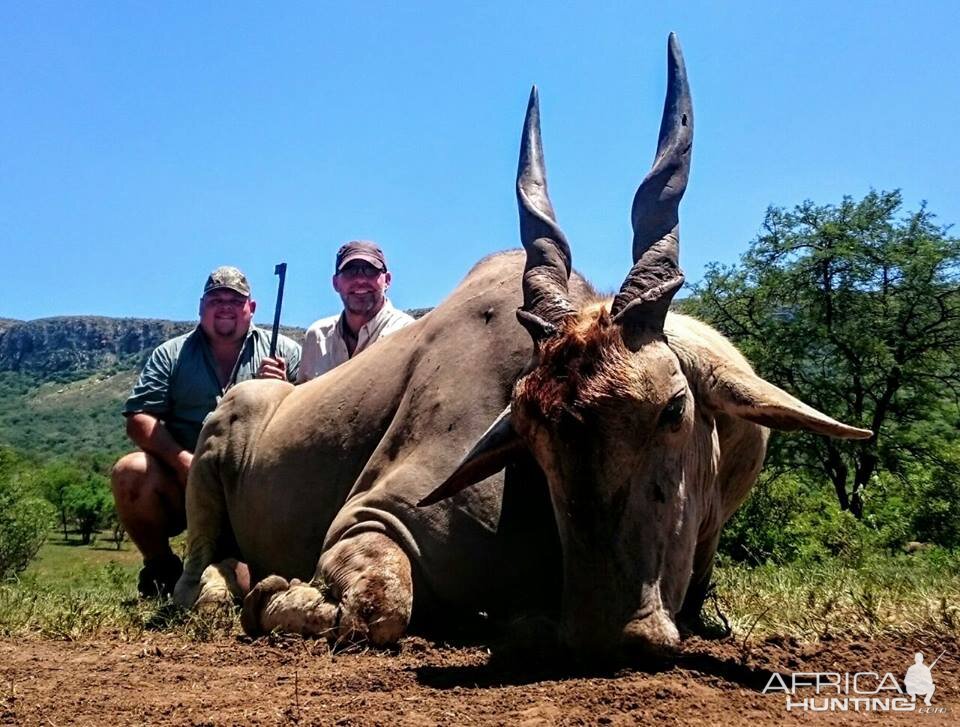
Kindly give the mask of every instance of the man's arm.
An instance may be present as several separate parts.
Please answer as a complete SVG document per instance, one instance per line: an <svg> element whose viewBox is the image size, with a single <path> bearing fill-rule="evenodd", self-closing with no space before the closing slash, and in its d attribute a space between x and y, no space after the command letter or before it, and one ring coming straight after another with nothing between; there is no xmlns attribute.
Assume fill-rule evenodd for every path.
<svg viewBox="0 0 960 727"><path fill-rule="evenodd" d="M179 338L161 344L151 354L144 366L130 396L124 404L123 411L126 421L126 432L129 438L145 452L159 459L173 469L181 483L185 485L192 454L177 442L162 421L171 411L169 392L171 381L183 339Z"/></svg>
<svg viewBox="0 0 960 727"><path fill-rule="evenodd" d="M178 479L182 485L186 486L188 472L193 456L190 452L179 445L164 424L158 418L151 414L142 412L126 415L126 433L133 442L144 451L156 457L171 467L177 475Z"/></svg>

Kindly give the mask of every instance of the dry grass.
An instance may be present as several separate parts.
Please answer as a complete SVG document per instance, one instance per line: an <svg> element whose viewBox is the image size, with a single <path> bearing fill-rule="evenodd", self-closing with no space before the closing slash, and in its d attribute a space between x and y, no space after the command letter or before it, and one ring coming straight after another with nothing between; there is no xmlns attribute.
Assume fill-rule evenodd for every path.
<svg viewBox="0 0 960 727"><path fill-rule="evenodd" d="M780 633L808 642L839 635L870 637L887 633L926 632L960 635L960 554L934 550L909 556L872 556L856 563L834 560L816 564L750 567L726 564L715 571L716 604L729 622L735 639L747 642ZM139 559L136 552L69 546L54 542L45 546L40 557L20 581L0 584L0 634L13 635L31 633L54 639L77 640L107 633L134 640L149 631L173 633L192 640L205 641L241 633L236 612L182 613L168 603L138 600L135 585ZM714 610L708 601L707 616Z"/></svg>
<svg viewBox="0 0 960 727"><path fill-rule="evenodd" d="M102 567L82 586L69 583L46 583L29 576L19 581L0 585L0 635L16 635L30 633L53 639L78 640L104 634L113 634L125 640L139 639L146 631L159 631L176 633L191 640L208 641L240 632L238 613L232 612L185 613L174 607L171 601L145 601L136 596L134 580L128 571L112 563Z"/></svg>
<svg viewBox="0 0 960 727"><path fill-rule="evenodd" d="M11 635L31 633L54 639L77 640L105 633L115 634L124 639L137 639L146 631L163 631L177 633L193 640L205 641L240 632L238 614L233 612L184 613L175 608L171 602L143 601L136 594L136 579L141 563L140 555L128 541L118 551L102 537L92 546L65 543L60 535L52 535L20 580L0 584L0 634ZM182 547L182 537L174 540L174 548Z"/></svg>
<svg viewBox="0 0 960 727"><path fill-rule="evenodd" d="M735 635L761 637L777 634L788 634L803 640L814 640L841 635L872 637L881 634L927 631L960 635L960 554L940 550L909 556L872 556L857 563L834 560L818 564L750 567L728 565L716 570L717 602L729 621Z"/></svg>

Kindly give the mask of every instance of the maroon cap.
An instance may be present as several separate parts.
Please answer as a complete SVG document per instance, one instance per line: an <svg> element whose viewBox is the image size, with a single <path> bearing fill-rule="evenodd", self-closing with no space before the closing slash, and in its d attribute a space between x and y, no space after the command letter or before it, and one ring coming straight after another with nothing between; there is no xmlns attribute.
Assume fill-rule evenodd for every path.
<svg viewBox="0 0 960 727"><path fill-rule="evenodd" d="M387 267L382 249L373 241L351 241L343 245L337 252L335 269L338 274L346 264L355 260L362 260L385 272Z"/></svg>

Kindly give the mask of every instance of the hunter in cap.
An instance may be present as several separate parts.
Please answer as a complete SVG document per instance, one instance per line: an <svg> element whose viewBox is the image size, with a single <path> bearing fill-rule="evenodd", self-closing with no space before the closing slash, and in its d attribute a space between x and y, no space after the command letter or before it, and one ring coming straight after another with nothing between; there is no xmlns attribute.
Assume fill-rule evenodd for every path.
<svg viewBox="0 0 960 727"><path fill-rule="evenodd" d="M308 381L323 374L368 348L376 341L413 322L412 317L394 307L385 294L392 280L383 251L377 244L369 241L352 241L342 245L337 254L332 282L343 303L343 312L317 321L306 331L298 383Z"/></svg>
<svg viewBox="0 0 960 727"><path fill-rule="evenodd" d="M140 449L121 458L114 466L111 477L118 517L145 560L137 588L143 596L169 596L183 568L180 560L170 549L169 538L185 529L184 496L187 476L203 421L233 384L256 377L295 381L299 370L301 348L292 340L279 334L274 358L270 357L270 334L252 324L256 305L246 276L236 267L220 266L206 279L199 305L199 323L193 331L163 343L152 352L123 408L127 434Z"/></svg>

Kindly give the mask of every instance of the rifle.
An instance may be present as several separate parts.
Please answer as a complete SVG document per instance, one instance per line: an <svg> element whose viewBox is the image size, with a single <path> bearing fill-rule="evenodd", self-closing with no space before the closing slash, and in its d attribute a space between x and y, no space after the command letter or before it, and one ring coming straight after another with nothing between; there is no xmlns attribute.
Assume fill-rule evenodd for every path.
<svg viewBox="0 0 960 727"><path fill-rule="evenodd" d="M276 265L274 273L279 276L279 283L273 324L270 345L270 350L269 354L270 358L274 358L276 353L276 346L279 328L284 287L287 264L284 262Z"/></svg>

